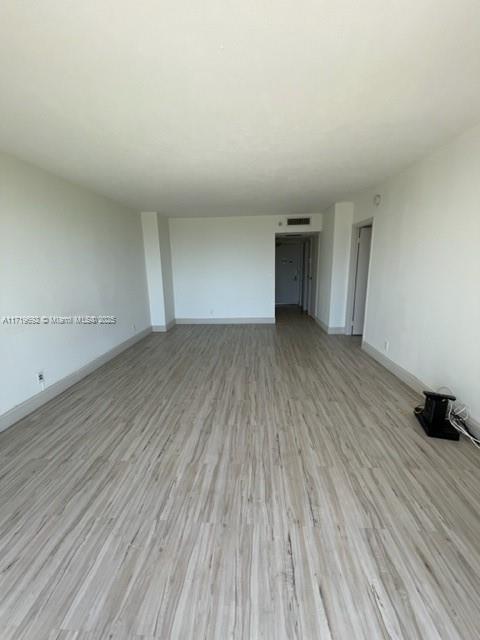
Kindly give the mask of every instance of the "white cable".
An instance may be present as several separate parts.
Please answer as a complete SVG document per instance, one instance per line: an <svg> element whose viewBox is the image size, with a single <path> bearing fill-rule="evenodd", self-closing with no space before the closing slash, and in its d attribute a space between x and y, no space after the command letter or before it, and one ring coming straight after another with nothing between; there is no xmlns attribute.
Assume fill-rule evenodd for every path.
<svg viewBox="0 0 480 640"><path fill-rule="evenodd" d="M447 416L447 418L452 426L460 433L472 442L476 447L480 449L480 440L478 439L470 433L466 426L466 421L468 420L470 413L469 408L465 405L455 405L454 401L449 401ZM450 389L443 387L440 389L446 389L451 393Z"/></svg>
<svg viewBox="0 0 480 640"><path fill-rule="evenodd" d="M460 404L453 401L448 401L448 406L446 418L455 429L474 444L474 446L480 449L480 439L475 437L468 429L467 424L470 414L470 408L466 405ZM447 395L454 395L452 390L444 386L438 389L436 393ZM423 409L422 407L417 407L414 413L421 413Z"/></svg>
<svg viewBox="0 0 480 640"><path fill-rule="evenodd" d="M474 446L480 449L480 441L478 440L464 428L462 424L457 422L454 420L450 420L450 422L455 429L461 434L471 441Z"/></svg>

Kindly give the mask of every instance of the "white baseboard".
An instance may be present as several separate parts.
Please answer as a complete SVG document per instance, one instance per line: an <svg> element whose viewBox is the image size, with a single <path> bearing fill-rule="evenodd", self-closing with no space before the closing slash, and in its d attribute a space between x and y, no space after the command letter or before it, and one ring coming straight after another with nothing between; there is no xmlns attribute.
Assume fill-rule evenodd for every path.
<svg viewBox="0 0 480 640"><path fill-rule="evenodd" d="M344 335L345 333L345 328L344 326L340 326L338 327L328 327L328 331L327 331L329 335Z"/></svg>
<svg viewBox="0 0 480 640"><path fill-rule="evenodd" d="M176 323L175 319L169 322L165 325L152 325L152 331L155 332L166 332L172 328Z"/></svg>
<svg viewBox="0 0 480 640"><path fill-rule="evenodd" d="M232 324L275 324L275 317L236 317L232 318L176 318L175 323L178 325L191 325L198 324L202 325L213 324L227 325Z"/></svg>
<svg viewBox="0 0 480 640"><path fill-rule="evenodd" d="M362 349L375 360L417 393L421 394L423 390L429 390L434 391L430 387L407 370L396 363L367 342L363 341L362 344ZM480 422L473 418L468 419L468 427L475 436L480 438Z"/></svg>
<svg viewBox="0 0 480 640"><path fill-rule="evenodd" d="M423 383L418 378L386 356L370 344L362 340L362 349L369 355L412 389L421 394L423 390L429 389L429 387Z"/></svg>
<svg viewBox="0 0 480 640"><path fill-rule="evenodd" d="M334 327L332 326L328 326L317 317L313 316L315 320L322 330L326 333L330 335L336 335L345 334L345 326Z"/></svg>
<svg viewBox="0 0 480 640"><path fill-rule="evenodd" d="M126 340L100 356L96 358L79 369L59 380L20 404L15 406L0 416L0 431L3 431L25 417L44 404L60 394L67 389L94 371L101 366L151 333L151 328L149 327Z"/></svg>

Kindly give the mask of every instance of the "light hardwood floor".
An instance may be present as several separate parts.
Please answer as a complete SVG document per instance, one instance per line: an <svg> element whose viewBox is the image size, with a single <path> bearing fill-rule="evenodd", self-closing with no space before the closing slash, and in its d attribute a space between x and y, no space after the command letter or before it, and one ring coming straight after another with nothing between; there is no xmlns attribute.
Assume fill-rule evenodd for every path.
<svg viewBox="0 0 480 640"><path fill-rule="evenodd" d="M0 436L0 636L2 640L258 639L281 640L285 638L358 640L383 638L472 639L480 638L480 455L473 445L426 439L411 413L420 398L362 352L357 339L324 335L310 319L286 315L274 326L180 326L165 334L153 334Z"/></svg>

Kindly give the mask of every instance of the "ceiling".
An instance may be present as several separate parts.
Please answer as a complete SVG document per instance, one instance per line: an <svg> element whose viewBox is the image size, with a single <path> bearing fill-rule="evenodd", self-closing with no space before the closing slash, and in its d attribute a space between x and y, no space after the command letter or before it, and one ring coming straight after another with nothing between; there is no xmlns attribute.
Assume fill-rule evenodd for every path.
<svg viewBox="0 0 480 640"><path fill-rule="evenodd" d="M241 0L141 0L1 0L0 13L0 148L139 210L155 210L171 216L317 212L352 191L369 186L406 166L436 145L480 121L480 2L476 0Z"/></svg>

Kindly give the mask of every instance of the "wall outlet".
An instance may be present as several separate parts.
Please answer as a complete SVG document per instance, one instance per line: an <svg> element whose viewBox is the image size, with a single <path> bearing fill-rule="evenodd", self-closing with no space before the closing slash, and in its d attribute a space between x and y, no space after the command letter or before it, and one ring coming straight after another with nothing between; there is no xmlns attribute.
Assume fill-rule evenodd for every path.
<svg viewBox="0 0 480 640"><path fill-rule="evenodd" d="M132 324L132 330L135 331L136 331L136 324Z"/></svg>
<svg viewBox="0 0 480 640"><path fill-rule="evenodd" d="M45 376L43 371L40 371L36 373L37 383L40 385L42 392L45 388Z"/></svg>
<svg viewBox="0 0 480 640"><path fill-rule="evenodd" d="M389 351L389 347L390 345L389 340L385 340L384 343L384 351L387 353Z"/></svg>

